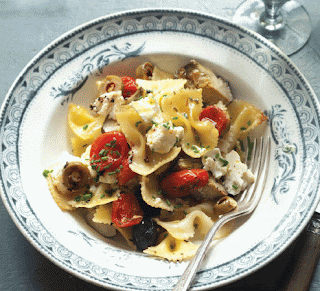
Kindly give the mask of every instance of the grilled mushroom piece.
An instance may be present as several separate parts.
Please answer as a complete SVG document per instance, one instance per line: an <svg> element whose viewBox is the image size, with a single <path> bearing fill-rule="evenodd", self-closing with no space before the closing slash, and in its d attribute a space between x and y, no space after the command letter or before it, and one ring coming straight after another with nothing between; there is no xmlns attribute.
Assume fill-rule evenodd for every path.
<svg viewBox="0 0 320 291"><path fill-rule="evenodd" d="M124 89L124 85L120 77L113 75L108 75L100 84L99 95L100 95L114 91L121 91Z"/></svg>
<svg viewBox="0 0 320 291"><path fill-rule="evenodd" d="M230 88L228 83L220 77L218 77L210 70L201 65L197 62L195 60L191 60L188 64L180 69L176 74L176 78L180 78L187 79L186 87L191 88L202 89L203 101L208 105L214 105L222 100L224 104L230 103L233 99Z"/></svg>
<svg viewBox="0 0 320 291"><path fill-rule="evenodd" d="M148 62L146 62L136 68L136 77L137 79L150 80L152 79L153 71L154 68L152 64Z"/></svg>
<svg viewBox="0 0 320 291"><path fill-rule="evenodd" d="M92 182L92 178L91 174L89 170L85 165L80 162L76 161L71 161L73 162L66 162L66 163L63 169L62 178L62 182L67 189L72 193L77 193L82 190L87 189L88 185Z"/></svg>

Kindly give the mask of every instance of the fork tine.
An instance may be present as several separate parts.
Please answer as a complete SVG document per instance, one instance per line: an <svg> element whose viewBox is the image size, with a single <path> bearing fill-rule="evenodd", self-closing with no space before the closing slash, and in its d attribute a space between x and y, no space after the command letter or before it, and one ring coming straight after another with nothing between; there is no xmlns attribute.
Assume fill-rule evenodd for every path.
<svg viewBox="0 0 320 291"><path fill-rule="evenodd" d="M266 182L268 167L269 169L270 158L271 144L271 140L269 136L266 141L261 137L258 148L254 153L254 158L252 170L256 180L256 182L247 189L246 193L243 193L244 198L240 201L245 203L249 202L253 204L252 207L255 208L261 197Z"/></svg>
<svg viewBox="0 0 320 291"><path fill-rule="evenodd" d="M253 196L252 207L254 207L255 208L261 197L266 184L268 173L270 163L271 149L271 139L272 138L268 137L262 148L263 155L261 158L259 165L259 170L257 174L256 178L259 182L255 184L254 190L256 194ZM260 187L260 189L257 188Z"/></svg>
<svg viewBox="0 0 320 291"><path fill-rule="evenodd" d="M270 158L267 158L269 154L268 152L268 148L270 148L270 138L268 138L266 142L265 142L263 137L261 137L259 141L255 138L253 148L252 150L251 159L248 165L248 167L252 172L255 178L256 182L245 190L238 201L238 203L244 203L249 202L251 198L255 195L257 195L253 193L256 193L260 178L262 171L265 167L261 166L265 160L268 164L269 162Z"/></svg>

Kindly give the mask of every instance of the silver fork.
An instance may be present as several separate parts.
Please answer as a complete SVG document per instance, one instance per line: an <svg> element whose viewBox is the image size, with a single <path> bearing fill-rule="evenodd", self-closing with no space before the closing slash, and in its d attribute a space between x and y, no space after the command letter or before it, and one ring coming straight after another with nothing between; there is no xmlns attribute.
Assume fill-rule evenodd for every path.
<svg viewBox="0 0 320 291"><path fill-rule="evenodd" d="M236 208L230 212L223 215L217 220L209 231L201 245L198 249L194 257L180 278L173 291L186 291L192 283L198 269L208 250L213 238L219 229L227 222L240 216L247 215L254 211L260 201L266 182L267 174L269 167L271 148L271 140L269 136L266 140L262 137L259 142L255 139L249 166L256 178L255 183L242 193Z"/></svg>

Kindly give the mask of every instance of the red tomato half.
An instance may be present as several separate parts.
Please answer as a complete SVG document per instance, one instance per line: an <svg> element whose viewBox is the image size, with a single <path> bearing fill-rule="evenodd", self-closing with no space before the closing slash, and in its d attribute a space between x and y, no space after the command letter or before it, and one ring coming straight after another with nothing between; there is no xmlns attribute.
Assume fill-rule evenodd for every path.
<svg viewBox="0 0 320 291"><path fill-rule="evenodd" d="M186 196L190 194L192 190L204 187L208 183L209 177L208 172L203 169L193 169L189 170L188 169L174 172L164 178L160 183L160 188L166 192L167 196L173 198L177 198Z"/></svg>
<svg viewBox="0 0 320 291"><path fill-rule="evenodd" d="M215 127L216 127L219 132L219 135L224 131L229 121L227 116L224 111L220 108L216 106L212 106L212 105L203 109L201 113L200 112L199 120L207 119L212 121L216 123Z"/></svg>
<svg viewBox="0 0 320 291"><path fill-rule="evenodd" d="M122 94L124 98L127 98L133 95L137 90L137 86L135 82L135 79L131 77L125 76L127 77L121 77L121 79L124 85L123 94Z"/></svg>
<svg viewBox="0 0 320 291"><path fill-rule="evenodd" d="M134 172L130 169L129 164L128 158L123 160L122 167L120 171L117 176L119 185L123 185L125 184L132 179L138 174Z"/></svg>
<svg viewBox="0 0 320 291"><path fill-rule="evenodd" d="M113 202L112 205L112 222L116 224L119 227L129 227L138 224L142 221L144 213L143 212L137 199L134 194L128 193L126 194L121 194L119 199Z"/></svg>
<svg viewBox="0 0 320 291"><path fill-rule="evenodd" d="M101 134L92 144L90 152L90 161L92 168L99 172L112 172L119 168L119 167L123 162L124 159L127 159L129 148L127 141L123 133L114 131Z"/></svg>

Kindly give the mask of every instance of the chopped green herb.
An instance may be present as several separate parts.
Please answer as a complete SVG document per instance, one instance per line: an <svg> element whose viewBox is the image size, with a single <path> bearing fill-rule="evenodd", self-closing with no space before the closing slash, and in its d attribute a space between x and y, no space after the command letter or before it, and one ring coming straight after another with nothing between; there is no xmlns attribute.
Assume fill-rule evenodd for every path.
<svg viewBox="0 0 320 291"><path fill-rule="evenodd" d="M48 174L53 172L53 170L45 170L43 171L43 175L46 179L48 176Z"/></svg>
<svg viewBox="0 0 320 291"><path fill-rule="evenodd" d="M164 123L162 124L163 126L164 127L169 130L170 129L170 125L168 123Z"/></svg>
<svg viewBox="0 0 320 291"><path fill-rule="evenodd" d="M81 198L80 194L78 197L77 195L74 199L75 202L80 202Z"/></svg>
<svg viewBox="0 0 320 291"><path fill-rule="evenodd" d="M238 186L234 184L232 186L236 191L238 188Z"/></svg>
<svg viewBox="0 0 320 291"><path fill-rule="evenodd" d="M105 170L110 168L112 164L111 162L110 164L109 164L103 168Z"/></svg>
<svg viewBox="0 0 320 291"><path fill-rule="evenodd" d="M222 158L219 158L219 160L222 164L223 167L227 166L229 163L228 161Z"/></svg>
<svg viewBox="0 0 320 291"><path fill-rule="evenodd" d="M138 127L141 122L142 124L142 121L137 121L135 124L136 127Z"/></svg>
<svg viewBox="0 0 320 291"><path fill-rule="evenodd" d="M242 130L246 130L248 128L244 127L239 128Z"/></svg>
<svg viewBox="0 0 320 291"><path fill-rule="evenodd" d="M89 201L92 197L93 196L92 193L86 193L88 194L84 194L81 199L83 201Z"/></svg>
<svg viewBox="0 0 320 291"><path fill-rule="evenodd" d="M83 126L83 130L89 129L88 128L88 124L87 124Z"/></svg>
<svg viewBox="0 0 320 291"><path fill-rule="evenodd" d="M215 156L215 157L217 160L220 156L218 152Z"/></svg>

